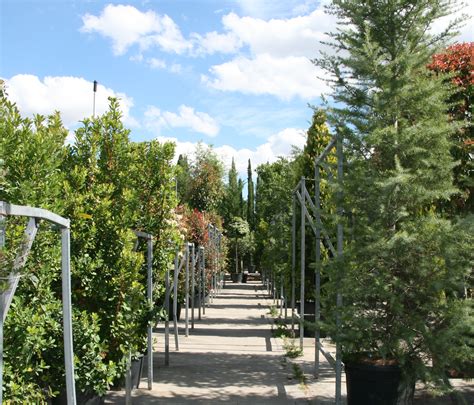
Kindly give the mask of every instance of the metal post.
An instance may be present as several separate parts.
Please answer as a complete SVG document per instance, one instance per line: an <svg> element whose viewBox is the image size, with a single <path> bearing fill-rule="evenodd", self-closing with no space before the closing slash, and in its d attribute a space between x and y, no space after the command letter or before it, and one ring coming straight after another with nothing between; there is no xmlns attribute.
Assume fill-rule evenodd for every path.
<svg viewBox="0 0 474 405"><path fill-rule="evenodd" d="M177 249L176 251L175 270L173 280L173 321L174 329L175 347L176 351L179 351L179 340L178 333L177 314L178 292L178 283L179 273L178 258L179 252Z"/></svg>
<svg viewBox="0 0 474 405"><path fill-rule="evenodd" d="M302 200L301 205L301 259L300 257L301 265L301 272L300 295L300 348L303 349L304 341L304 315L305 285L305 190L306 188L305 183L305 179L303 176L301 179L301 196Z"/></svg>
<svg viewBox="0 0 474 405"><path fill-rule="evenodd" d="M167 267L165 278L165 309L166 313L165 322L165 366L169 366L169 326L170 292L170 276L169 267ZM175 267L177 267L177 257L175 257Z"/></svg>
<svg viewBox="0 0 474 405"><path fill-rule="evenodd" d="M3 325L4 314L4 310L3 306L4 300L4 295L3 291L0 295L0 404L4 403L3 402L3 331L4 323ZM6 223L5 216L0 214L0 251L5 247L5 240L6 238L5 233ZM3 209L3 203L4 202L0 201L0 206L1 204Z"/></svg>
<svg viewBox="0 0 474 405"><path fill-rule="evenodd" d="M190 244L186 242L185 261L185 336L188 337L189 335L189 252Z"/></svg>
<svg viewBox="0 0 474 405"><path fill-rule="evenodd" d="M151 236L150 236L147 241L147 292L148 302L150 309L153 308L153 276L152 272L153 260L153 240ZM150 322L148 326L148 389L151 390L153 381L153 324Z"/></svg>
<svg viewBox="0 0 474 405"><path fill-rule="evenodd" d="M72 317L71 304L71 291L70 268L70 234L69 223L68 227L62 228L61 231L61 238L62 260L61 266L62 270L62 303L63 307L64 349L65 362L66 380L66 390L69 405L76 405L76 398L74 374L73 349Z"/></svg>
<svg viewBox="0 0 474 405"><path fill-rule="evenodd" d="M343 148L341 136L340 134L337 138L336 146L337 158L337 179L338 183L337 200L337 211L338 215L337 232L337 259L341 264L343 256L343 205L343 195L342 191L343 181ZM337 278L337 292L336 305L337 309L336 316L337 338L336 343L336 405L341 405L341 386L342 366L340 337L341 319L340 311L342 306L342 296L340 292L340 283L341 275L339 268Z"/></svg>
<svg viewBox="0 0 474 405"><path fill-rule="evenodd" d="M199 298L198 315L198 319L201 320L202 304L202 253L202 249L204 249L200 246L198 246L198 294Z"/></svg>
<svg viewBox="0 0 474 405"><path fill-rule="evenodd" d="M132 388L131 367L131 351L129 351L127 356L126 367L126 376L125 380L126 384L126 393L125 404L127 405L131 405L132 403L131 392L132 394Z"/></svg>
<svg viewBox="0 0 474 405"><path fill-rule="evenodd" d="M319 166L315 164L315 205L316 209L315 216L316 214L315 251L315 317L316 326L315 335L315 377L319 378L320 353L319 349L320 339L320 328L319 324L320 320L320 283L321 261L321 246L320 242L321 234L321 215L320 210L321 206L320 201L320 177Z"/></svg>
<svg viewBox="0 0 474 405"><path fill-rule="evenodd" d="M206 288L207 280L206 276L205 257L205 251L203 246L202 251L202 262L203 286L203 298L202 302L203 308L203 315L205 315L206 303L206 298L205 300L206 294Z"/></svg>
<svg viewBox="0 0 474 405"><path fill-rule="evenodd" d="M280 316L284 315L283 314L283 302L284 298L283 283L283 274L281 274L280 279Z"/></svg>
<svg viewBox="0 0 474 405"><path fill-rule="evenodd" d="M295 327L295 311L296 289L296 229L296 198L297 197L293 196L292 223L292 246L291 279L291 327L293 334Z"/></svg>
<svg viewBox="0 0 474 405"><path fill-rule="evenodd" d="M191 253L192 257L191 270L192 270L191 277L191 293L192 291L191 300L191 329L194 329L194 320L195 298L195 265L196 267L195 247L194 242L191 246Z"/></svg>

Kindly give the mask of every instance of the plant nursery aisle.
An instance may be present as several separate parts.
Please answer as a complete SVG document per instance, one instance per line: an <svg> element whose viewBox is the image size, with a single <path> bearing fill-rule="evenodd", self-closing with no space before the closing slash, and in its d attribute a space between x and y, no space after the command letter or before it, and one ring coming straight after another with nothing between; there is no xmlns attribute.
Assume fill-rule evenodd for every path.
<svg viewBox="0 0 474 405"><path fill-rule="evenodd" d="M268 310L273 303L260 282L250 282L246 284L233 284L229 281L218 297L213 300L199 322L197 314L194 330L189 329L189 337L184 336L183 308L179 331L179 351L175 351L173 334L170 335L170 366L164 366L164 337L162 324L155 335L154 379L153 390L147 390L146 367L144 367L140 388L133 392L133 404L209 404L216 403L239 404L281 404L334 403L333 398L326 398L320 394L316 402L316 389L322 394L321 390L333 393L334 383L329 366L323 363L321 377L318 383L310 376L314 354L312 350L305 351L305 356L291 362L284 357L285 351L282 347L282 340L274 338L271 331L273 322ZM124 391L108 393L106 404L125 404ZM324 378L326 372L328 375L327 384ZM308 350L312 339L308 339Z"/></svg>

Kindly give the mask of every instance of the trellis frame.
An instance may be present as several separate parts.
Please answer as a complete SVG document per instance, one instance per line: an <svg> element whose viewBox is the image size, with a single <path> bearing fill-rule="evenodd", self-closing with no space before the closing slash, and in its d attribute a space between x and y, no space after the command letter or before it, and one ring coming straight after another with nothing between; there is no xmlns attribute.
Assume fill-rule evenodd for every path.
<svg viewBox="0 0 474 405"><path fill-rule="evenodd" d="M343 256L343 162L344 158L342 136L338 134L332 138L324 150L315 160L315 170L314 174L315 190L314 203L306 188L306 180L303 176L297 186L293 191L292 243L291 299L292 311L292 328L294 330L295 318L299 318L300 330L300 347L303 348L304 324L305 276L305 232L307 220L315 236L315 320L316 324L315 339L315 377L319 378L320 352L324 355L336 372L335 391L335 405L340 405L342 400L341 395L342 367L341 346L339 342L339 336L341 324L340 312L343 302L339 287L339 276L336 297L336 324L337 332L334 338L336 342L336 359L332 357L330 353L326 352L320 342L320 312L321 240L324 239L327 248L335 260L341 261ZM336 149L337 161L337 205L336 209L337 215L337 245L335 249L323 225L321 217L321 201L320 197L321 187L321 180L320 167L325 168L328 173L329 180L334 181L325 161L328 155L334 149ZM301 256L300 263L301 269L300 292L300 315L295 314L296 285L296 214L298 204L301 209L301 231L300 240ZM307 209L308 204L312 213Z"/></svg>
<svg viewBox="0 0 474 405"><path fill-rule="evenodd" d="M0 248L4 248L6 240L5 230L6 226L6 217L11 216L29 217L25 231L23 243L19 253L15 260L8 282L10 288L0 294L0 404L2 403L3 397L3 325L16 289L18 285L20 270L25 264L37 232L40 220L44 220L58 227L61 233L61 260L62 282L63 329L65 367L66 377L66 392L68 405L76 405L76 398L74 374L72 322L70 269L70 221L50 211L36 207L15 205L0 200Z"/></svg>

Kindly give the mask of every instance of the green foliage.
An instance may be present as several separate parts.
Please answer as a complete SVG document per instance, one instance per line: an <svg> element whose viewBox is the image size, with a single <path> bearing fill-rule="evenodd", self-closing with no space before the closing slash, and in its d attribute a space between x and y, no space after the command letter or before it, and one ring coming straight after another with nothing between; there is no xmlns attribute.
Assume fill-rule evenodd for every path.
<svg viewBox="0 0 474 405"><path fill-rule="evenodd" d="M58 113L46 118L39 116L29 119L22 118L15 105L9 102L2 87L0 101L0 199L16 204L45 208L71 219L71 256L74 342L77 390L103 395L112 382L124 373L124 354L131 350L135 353L144 352L146 327L158 311L148 306L145 296L145 274L143 254L133 252L136 238L132 229L143 230L154 235L155 252L154 256L155 280L160 280L160 274L170 262L169 241L179 239L173 221L176 202L172 162L175 147L171 144L160 145L156 142L133 144L128 139L129 131L123 127L117 100L111 100L110 111L94 120L86 119L76 133L76 142L69 147L64 146L67 131L63 128ZM5 356L4 391L6 403L44 403L64 389L60 249L59 234L46 223L41 223L21 279L5 324ZM0 252L2 264L2 277L10 272L13 259L21 242L25 220L8 217L7 223L7 248Z"/></svg>
<svg viewBox="0 0 474 405"><path fill-rule="evenodd" d="M227 227L227 232L226 234L229 239L228 243L229 247L229 265L231 271L240 272L241 268L241 264L243 261L243 257L252 253L254 248L254 242L248 222L244 219L240 217L233 217L230 223Z"/></svg>
<svg viewBox="0 0 474 405"><path fill-rule="evenodd" d="M211 212L216 211L221 204L222 199L224 196L224 188L223 183L224 169L223 165L211 147L205 148L199 144L195 153L194 159L191 165L191 174L190 195L188 201L190 206L199 210Z"/></svg>
<svg viewBox="0 0 474 405"><path fill-rule="evenodd" d="M248 164L248 168L247 173L248 173L247 182L248 191L247 204L247 220L249 224L251 231L255 231L255 192L252 174L251 162L249 158Z"/></svg>
<svg viewBox="0 0 474 405"><path fill-rule="evenodd" d="M228 177L228 182L225 189L225 194L222 203L222 209L221 209L224 221L225 226L231 222L232 218L237 216L241 216L240 203L241 196L242 194L242 190L239 186L238 179L238 174L235 165L234 159L232 159L231 169L229 170Z"/></svg>
<svg viewBox="0 0 474 405"><path fill-rule="evenodd" d="M448 87L441 79L431 77L425 69L430 58L452 35L453 30L432 36L426 32L436 19L449 13L452 7L451 1L433 0L424 2L399 0L363 2L348 0L334 0L331 10L340 20L339 29L333 36L335 49L341 51L316 62L332 75L333 97L337 104L331 111L330 120L346 142L346 153L349 168L344 184L347 212L351 211L353 219L343 261L329 263L326 309L330 310L327 325L333 338L342 343L345 356L369 352L375 357L394 359L401 365L407 385L417 378L442 385L445 368L458 348L452 345L454 331L459 331L468 320L461 296L464 282L472 265L472 232L442 218L436 212L435 203L450 196L455 190L452 184L453 162L449 152L451 144L448 138L459 126L447 118L445 103ZM334 306L337 287L342 289L344 307L340 314L343 322L342 331L339 335L333 323L338 311ZM433 368L427 367L431 359Z"/></svg>
<svg viewBox="0 0 474 405"><path fill-rule="evenodd" d="M76 142L69 149L69 156L65 164L65 170L68 176L65 186L66 214L71 220L72 239L71 244L73 301L80 310L98 314L100 327L100 339L105 348L103 360L117 365L118 377L124 369L124 355L129 351L144 352L148 312L145 296L145 279L142 270L143 256L133 251L136 238L132 231L138 223L138 216L143 208L152 208L146 194L137 199L135 187L142 177L133 174L138 158L134 157L129 139L129 131L123 127L118 102L112 98L109 111L94 120L85 120L82 127L76 131ZM145 192L155 191L149 175L145 186ZM151 162L145 155L142 169ZM141 226L150 218L143 217ZM136 146L136 152L140 151L140 146Z"/></svg>
<svg viewBox="0 0 474 405"><path fill-rule="evenodd" d="M464 125L452 134L452 140L451 153L457 164L453 171L454 177L454 183L460 190L450 198L449 202L442 204L442 208L451 213L465 215L474 213L474 136L473 110L474 90L474 78L472 74L474 67L474 42L452 45L438 54L433 55L432 60L427 68L444 77L446 82L452 83L453 91L449 94L447 111L452 118L461 122Z"/></svg>
<svg viewBox="0 0 474 405"><path fill-rule="evenodd" d="M176 185L179 203L180 205L185 203L190 193L190 186L191 182L190 167L188 157L180 154L178 158L177 165L176 181Z"/></svg>
<svg viewBox="0 0 474 405"><path fill-rule="evenodd" d="M258 178L256 191L257 201L256 211L257 225L255 234L256 244L256 252L255 256L257 268L261 271L265 269L275 271L277 275L282 271L289 275L291 258L291 234L292 190L297 181L297 174L295 161L281 158L273 163L260 165L257 169Z"/></svg>
<svg viewBox="0 0 474 405"><path fill-rule="evenodd" d="M296 358L301 357L303 354L303 350L295 343L295 339L283 337L283 348L285 351L285 357L293 359ZM298 377L299 373L297 376Z"/></svg>

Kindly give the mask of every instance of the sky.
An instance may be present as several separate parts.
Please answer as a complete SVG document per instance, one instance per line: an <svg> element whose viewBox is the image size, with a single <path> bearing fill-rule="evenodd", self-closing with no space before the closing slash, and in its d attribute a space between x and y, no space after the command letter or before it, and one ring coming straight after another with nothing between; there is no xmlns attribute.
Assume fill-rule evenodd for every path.
<svg viewBox="0 0 474 405"><path fill-rule="evenodd" d="M325 33L335 30L336 20L323 12L328 0L60 0L0 0L0 77L6 82L7 92L23 114L29 116L35 113L48 114L59 109L65 126L73 133L81 119L92 116L93 109L93 80L99 83L96 95L96 114L103 113L107 108L107 96L119 97L125 125L130 128L132 141L171 140L177 144L177 153L192 153L198 141L213 146L228 168L233 157L242 176L250 158L254 168L258 165L289 154L293 145L302 148L312 115L311 105L320 105L321 95L329 92L323 74L311 61L324 49L320 42L328 38ZM462 30L458 41L474 41L472 18ZM473 16L474 0L468 0L471 6L463 10ZM433 29L441 29L442 21Z"/></svg>

